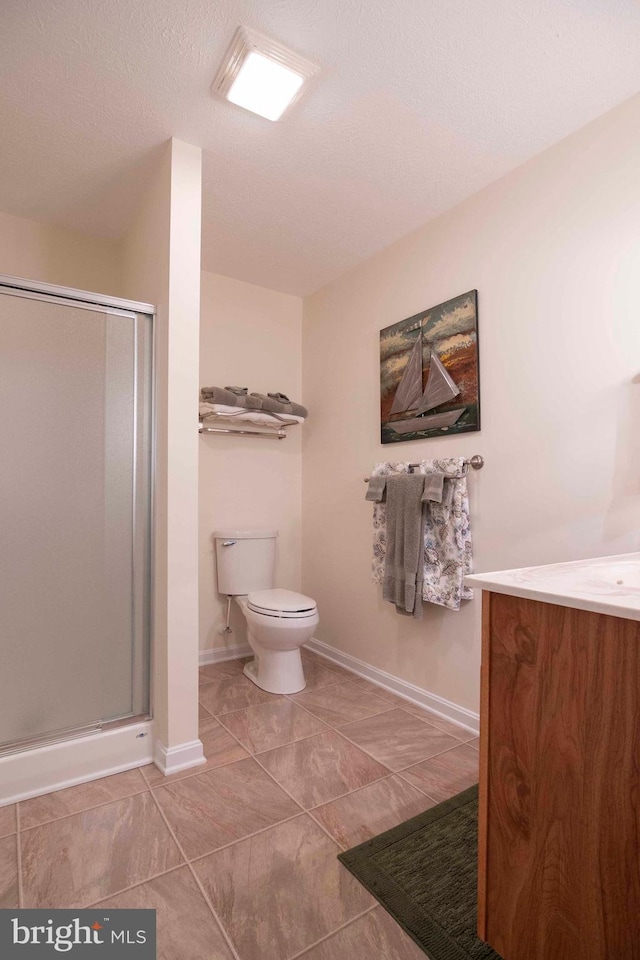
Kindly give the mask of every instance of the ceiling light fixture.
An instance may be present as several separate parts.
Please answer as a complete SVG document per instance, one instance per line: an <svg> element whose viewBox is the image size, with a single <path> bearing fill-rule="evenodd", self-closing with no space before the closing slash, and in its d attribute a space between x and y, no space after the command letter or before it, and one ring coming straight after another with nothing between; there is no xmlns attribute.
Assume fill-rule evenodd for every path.
<svg viewBox="0 0 640 960"><path fill-rule="evenodd" d="M280 119L286 110L300 97L304 82L317 72L317 66L273 40L254 31L241 27L236 32L230 47L212 86L213 91L221 95L231 102L272 121Z"/></svg>

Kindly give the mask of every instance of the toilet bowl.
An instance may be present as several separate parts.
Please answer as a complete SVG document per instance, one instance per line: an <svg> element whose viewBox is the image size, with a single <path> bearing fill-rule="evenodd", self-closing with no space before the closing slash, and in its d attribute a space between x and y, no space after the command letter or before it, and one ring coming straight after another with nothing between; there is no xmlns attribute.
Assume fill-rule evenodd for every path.
<svg viewBox="0 0 640 960"><path fill-rule="evenodd" d="M219 592L235 599L246 620L248 642L256 657L243 668L248 679L265 691L276 694L291 694L304 690L305 682L300 647L312 637L319 622L319 617L315 601L311 598L293 591L274 587L275 552L276 530L225 530L215 531L218 588Z"/></svg>
<svg viewBox="0 0 640 960"><path fill-rule="evenodd" d="M292 694L304 689L305 681L300 651L301 646L311 638L319 622L316 604L312 599L289 590L274 589L264 591L252 592L247 596L235 598L246 618L248 641L256 657L246 665L244 674L264 691L279 694Z"/></svg>

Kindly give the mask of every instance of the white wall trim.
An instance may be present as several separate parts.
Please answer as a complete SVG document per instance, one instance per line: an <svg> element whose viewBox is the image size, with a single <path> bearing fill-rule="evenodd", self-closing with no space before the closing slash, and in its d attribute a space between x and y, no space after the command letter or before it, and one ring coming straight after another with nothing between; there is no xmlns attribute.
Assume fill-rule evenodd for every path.
<svg viewBox="0 0 640 960"><path fill-rule="evenodd" d="M0 758L0 806L42 795L109 776L151 763L153 759L153 721L148 720L26 750Z"/></svg>
<svg viewBox="0 0 640 960"><path fill-rule="evenodd" d="M199 654L199 666L227 661L243 657L252 655L252 651L248 644L239 644L233 646L201 650Z"/></svg>
<svg viewBox="0 0 640 960"><path fill-rule="evenodd" d="M153 762L164 775L170 775L206 762L203 751L203 743L199 739L185 743L169 748L156 741L154 758Z"/></svg>
<svg viewBox="0 0 640 960"><path fill-rule="evenodd" d="M448 700L362 661L314 638L304 646L328 661L334 663L379 686L409 701L427 709L443 718L451 721L478 735L479 727L479 715Z"/></svg>

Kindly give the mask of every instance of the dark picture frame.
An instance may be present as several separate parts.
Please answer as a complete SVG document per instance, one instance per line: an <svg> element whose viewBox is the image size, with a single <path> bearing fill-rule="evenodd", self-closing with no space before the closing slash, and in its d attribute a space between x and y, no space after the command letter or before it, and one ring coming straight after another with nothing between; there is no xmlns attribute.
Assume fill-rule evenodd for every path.
<svg viewBox="0 0 640 960"><path fill-rule="evenodd" d="M480 430L480 389L477 290L471 290L380 330L381 442L388 443L453 435Z"/></svg>

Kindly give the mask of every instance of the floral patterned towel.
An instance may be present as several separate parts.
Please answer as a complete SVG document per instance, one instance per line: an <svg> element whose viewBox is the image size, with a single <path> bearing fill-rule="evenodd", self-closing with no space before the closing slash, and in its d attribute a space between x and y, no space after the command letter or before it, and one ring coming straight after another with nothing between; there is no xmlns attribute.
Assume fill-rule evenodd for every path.
<svg viewBox="0 0 640 960"><path fill-rule="evenodd" d="M464 576L472 572L472 549L467 482L464 472L464 458L455 458L424 460L412 471L426 475L435 472L443 472L445 477L442 503L430 502L425 505L425 516L423 600L455 610L459 610L461 601L473 598L473 591L462 583ZM372 578L374 583L382 585L384 574L384 562L386 550L386 504L375 502L373 508L373 547ZM410 462L385 462L376 464L372 472L374 476L410 472Z"/></svg>

